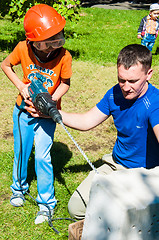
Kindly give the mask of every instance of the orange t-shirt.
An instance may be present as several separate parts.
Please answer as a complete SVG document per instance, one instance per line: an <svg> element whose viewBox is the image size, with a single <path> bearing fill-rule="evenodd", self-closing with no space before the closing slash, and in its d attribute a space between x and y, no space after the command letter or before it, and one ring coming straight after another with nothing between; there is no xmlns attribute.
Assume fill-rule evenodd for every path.
<svg viewBox="0 0 159 240"><path fill-rule="evenodd" d="M22 41L17 44L17 45L9 57L10 61L13 66L16 65L21 64L23 72L23 77L22 81L26 84L30 83L35 77L36 80L36 74L38 73L42 75L44 80L43 85L48 91L51 95L52 95L58 86L59 86L61 78L65 79L69 79L71 77L72 73L71 65L72 63L72 59L71 55L66 49L62 48L60 54L54 59L46 63L42 63L37 60L31 48L30 44L29 43L28 45L26 41ZM17 99L17 103L19 107L20 106L22 99L21 95L19 94ZM57 106L59 110L61 106L60 104L60 100L57 105Z"/></svg>

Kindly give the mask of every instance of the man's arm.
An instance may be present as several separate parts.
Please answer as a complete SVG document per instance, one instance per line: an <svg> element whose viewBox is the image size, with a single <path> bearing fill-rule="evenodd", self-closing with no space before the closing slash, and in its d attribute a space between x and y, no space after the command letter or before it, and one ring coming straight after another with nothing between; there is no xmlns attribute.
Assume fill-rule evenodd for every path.
<svg viewBox="0 0 159 240"><path fill-rule="evenodd" d="M60 111L60 112L62 116L63 123L69 127L73 128L78 130L85 131L89 130L95 127L107 119L109 116L103 113L95 106L87 112L85 113L67 113L63 111Z"/></svg>
<svg viewBox="0 0 159 240"><path fill-rule="evenodd" d="M153 127L153 130L158 141L159 143L159 124L157 124L157 125Z"/></svg>

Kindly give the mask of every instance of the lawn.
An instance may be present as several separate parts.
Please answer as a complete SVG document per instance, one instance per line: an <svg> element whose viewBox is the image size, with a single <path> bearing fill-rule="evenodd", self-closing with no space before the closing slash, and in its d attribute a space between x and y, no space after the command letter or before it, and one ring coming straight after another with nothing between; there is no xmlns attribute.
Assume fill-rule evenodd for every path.
<svg viewBox="0 0 159 240"><path fill-rule="evenodd" d="M80 20L77 24L68 22L65 29L66 41L65 47L70 51L73 57L73 61L72 65L73 73L71 80L71 87L68 93L63 97L62 108L67 111L75 112L88 110L96 104L110 87L117 83L116 60L118 53L125 45L133 43L141 43L137 38L137 29L141 19L147 14L147 11L125 10L112 10L92 8L81 9L81 16ZM60 220L52 222L54 226L60 233L58 236L49 226L47 222L40 225L34 225L34 219L38 209L35 202L27 196L25 205L21 208L15 208L10 205L9 200L11 193L10 186L12 182L13 151L12 118L12 113L18 91L14 87L0 69L1 84L0 87L0 156L0 173L1 177L0 188L0 210L1 220L0 224L1 230L0 235L0 239L22 239L33 240L38 239L42 240L49 239L60 239L64 240L68 238L68 225L72 222L67 220ZM67 210L67 204L71 195L79 184L87 175L91 168L76 147L72 141L61 126L57 125L53 147L51 153L55 176L55 194L58 201L54 217L69 217ZM88 132L81 132L70 129L69 130L72 135L86 154L96 167L101 163L101 158L103 154L111 152L116 138L116 132L111 117L110 119L94 129ZM9 18L4 19L0 18L0 62L5 58L14 47L18 41L24 39L23 25L10 22ZM34 148L28 165L28 180L30 184L30 193L35 199L37 194L36 183L36 178L34 168ZM159 87L158 74L159 74L158 39L153 50L153 64L154 74L151 81L155 86ZM18 75L22 77L22 71L19 65L15 70Z"/></svg>

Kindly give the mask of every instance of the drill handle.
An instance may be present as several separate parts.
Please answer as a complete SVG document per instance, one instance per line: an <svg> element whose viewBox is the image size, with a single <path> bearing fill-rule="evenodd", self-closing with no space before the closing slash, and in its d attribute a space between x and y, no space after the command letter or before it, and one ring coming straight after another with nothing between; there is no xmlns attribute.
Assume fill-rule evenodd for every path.
<svg viewBox="0 0 159 240"><path fill-rule="evenodd" d="M45 115L50 116L53 120L54 121L58 123L61 123L62 122L62 118L61 115L58 110L56 106L56 102L52 100L52 99L51 95L47 92L42 92L44 93L39 93L36 97L33 103L36 108L42 113Z"/></svg>

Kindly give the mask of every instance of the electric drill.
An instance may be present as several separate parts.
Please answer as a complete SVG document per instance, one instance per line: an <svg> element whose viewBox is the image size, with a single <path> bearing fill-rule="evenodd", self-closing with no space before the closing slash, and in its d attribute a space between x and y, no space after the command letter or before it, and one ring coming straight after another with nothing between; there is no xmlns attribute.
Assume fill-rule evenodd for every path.
<svg viewBox="0 0 159 240"><path fill-rule="evenodd" d="M56 104L56 102L52 100L52 98L50 94L44 86L43 87L43 82L44 82L46 78L42 75L40 73L36 73L36 78L34 78L28 88L29 94L32 99L32 101L34 105L39 111L45 115L50 116L53 120L54 121L58 123L62 123L62 119L61 115L57 109ZM24 103L22 103L21 108L23 104Z"/></svg>

